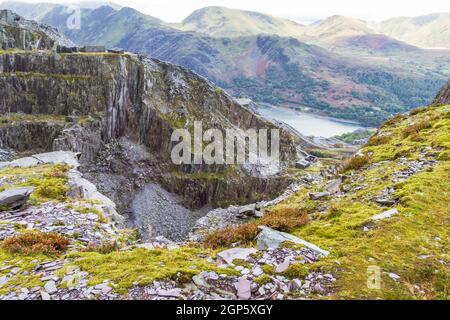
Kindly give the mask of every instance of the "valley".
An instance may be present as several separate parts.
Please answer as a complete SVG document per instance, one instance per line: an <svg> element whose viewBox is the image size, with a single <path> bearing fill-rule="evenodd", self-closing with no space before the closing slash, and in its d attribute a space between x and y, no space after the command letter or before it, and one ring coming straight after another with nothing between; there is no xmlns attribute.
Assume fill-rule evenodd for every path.
<svg viewBox="0 0 450 320"><path fill-rule="evenodd" d="M106 6L81 10L81 30L69 30L65 23L71 13L62 5L43 10L40 20L57 28L78 45L104 45L108 47L119 47L131 52L140 52L153 57L183 66L207 78L236 97L248 97L255 101L296 109L303 106L332 117L359 122L366 126L376 126L391 116L428 103L450 75L450 50L427 50L378 33L378 27L369 26L366 22L342 16L333 16L313 26L302 26L291 21L262 14L217 7L208 7L195 12L180 24L171 24L129 8L114 8ZM16 9L21 9L26 13L35 8L31 5L16 5ZM439 24L446 20L440 16Z"/></svg>
<svg viewBox="0 0 450 320"><path fill-rule="evenodd" d="M12 11L0 9L0 300L433 300L448 300L449 285L450 113L450 54L445 50L426 50L415 45L440 44L425 31L445 22L445 15L421 20L427 27L418 32L406 18L400 35L385 27L392 37L377 34L363 21L335 16L310 26L251 12L214 7L197 11L180 23L168 23L130 8L103 6L83 9L81 30L64 28L68 12L61 5L9 5L40 20L29 20ZM239 163L233 151L232 164L192 162L178 164L173 161L174 132L185 132L193 146L182 153L192 160L197 157L196 143L203 153L205 144L221 139L195 138L197 124L234 135L229 148L243 144L243 157L254 157L256 161ZM253 151L248 131L276 131L279 136L271 136L269 145L278 145L277 166L267 153ZM413 32L420 33L414 46L394 38L410 39ZM186 313L209 313L208 309L181 309ZM84 44L100 46L81 49Z"/></svg>

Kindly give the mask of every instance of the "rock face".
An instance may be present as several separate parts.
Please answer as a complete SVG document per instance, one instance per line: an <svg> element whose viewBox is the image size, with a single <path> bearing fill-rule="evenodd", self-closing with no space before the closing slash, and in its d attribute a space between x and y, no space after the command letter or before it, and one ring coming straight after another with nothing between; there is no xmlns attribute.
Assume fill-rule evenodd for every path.
<svg viewBox="0 0 450 320"><path fill-rule="evenodd" d="M110 195L121 211L129 211L135 193L140 192L148 183L159 182L167 191L180 195L184 206L193 209L198 209L208 204L219 206L221 202L232 203L238 201L246 203L262 199L254 199L255 193L263 199L275 196L291 182L278 173L287 165L295 163L302 140L285 130L280 131L280 153L281 167L274 171L272 164L261 161L256 165L227 166L223 165L174 165L171 160L171 152L175 142L170 141L174 129L184 128L192 132L194 121L201 121L204 129L234 130L242 140L247 129L280 129L277 125L243 107L219 88L201 77L183 68L157 60L131 54L115 53L58 53L53 49L58 45L69 45L52 28L26 20L8 11L1 11L0 19L1 37L4 49L17 49L1 52L0 57L0 113L6 116L6 123L0 125L0 147L13 149L19 152L65 150L81 153L81 170L87 173L90 181L99 185L102 192L106 192L114 186L122 186L121 192ZM7 121L10 114L25 114L30 118L26 121ZM22 30L31 33L22 39Z"/></svg>
<svg viewBox="0 0 450 320"><path fill-rule="evenodd" d="M438 94L433 102L433 104L450 104L450 79L446 86L444 86Z"/></svg>
<svg viewBox="0 0 450 320"><path fill-rule="evenodd" d="M63 124L44 122L46 121L35 121L37 122L12 123L0 124L0 146L6 146L18 152L21 152L33 150L33 152L41 152L50 151L52 148L53 142L59 135L63 128Z"/></svg>
<svg viewBox="0 0 450 320"><path fill-rule="evenodd" d="M222 259L225 263L229 264L233 264L233 260L238 259L242 260L246 260L250 255L256 253L257 251L256 249L252 248L234 248L219 252L218 257Z"/></svg>
<svg viewBox="0 0 450 320"><path fill-rule="evenodd" d="M54 28L47 25L41 25L33 21L27 20L9 10L0 10L0 48L4 50L14 48L26 50L37 49L51 49L59 44L70 47L75 45L69 40L63 36Z"/></svg>

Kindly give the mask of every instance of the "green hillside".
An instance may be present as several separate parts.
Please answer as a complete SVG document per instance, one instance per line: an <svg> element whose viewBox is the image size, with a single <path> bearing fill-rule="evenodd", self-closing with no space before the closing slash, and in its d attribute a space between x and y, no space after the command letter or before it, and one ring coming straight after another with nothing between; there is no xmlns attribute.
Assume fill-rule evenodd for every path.
<svg viewBox="0 0 450 320"><path fill-rule="evenodd" d="M257 35L229 38L212 37L201 33L180 31L157 19L128 8L113 10L107 6L93 10L87 9L83 11L81 30L67 30L65 23L66 16L56 8L42 20L47 23L56 26L75 42L82 44L96 44L121 47L133 52L141 52L157 58L184 66L206 77L236 96L247 96L257 101L301 109L307 107L321 114L357 121L367 125L376 125L395 113L405 111L408 106L417 106L425 104L433 98L434 94L446 81L450 67L450 53L443 57L431 57L425 65L411 74L411 64L404 63L405 59L384 61L337 55L322 48L305 44L297 39L268 35ZM423 60L421 53L415 55L410 59L418 64Z"/></svg>
<svg viewBox="0 0 450 320"><path fill-rule="evenodd" d="M222 7L207 7L195 11L179 24L173 26L184 31L193 31L217 37L236 37L263 34L270 34L282 36L290 36L295 37L302 33L305 27L295 22L285 19L279 18L256 12L239 10Z"/></svg>
<svg viewBox="0 0 450 320"><path fill-rule="evenodd" d="M381 22L378 26L379 31L389 36L409 43L417 46L429 48L450 48L450 13L437 13L429 15L416 17L404 17L394 18Z"/></svg>
<svg viewBox="0 0 450 320"><path fill-rule="evenodd" d="M312 189L305 188L273 209L271 219L266 218L265 223L282 226L283 230L330 251L330 255L318 262L308 266L290 267L296 276L316 271L331 273L337 277L329 299L448 299L449 287L449 248L448 237L450 185L450 106L442 105L413 110L409 116L398 116L388 120L359 152L340 166L340 174L330 179L326 179ZM223 245L235 242L238 238L253 239L250 233L253 226L263 222L253 222L234 229L218 232L209 238L210 243ZM292 227L290 220L276 220L281 216L292 216L288 212L307 213L310 221L299 227ZM367 284L373 268L380 270L381 288L370 288ZM312 201L310 195L328 190L328 196ZM379 213L391 212L392 216L375 218ZM332 191L330 186L335 185L337 180L339 188Z"/></svg>

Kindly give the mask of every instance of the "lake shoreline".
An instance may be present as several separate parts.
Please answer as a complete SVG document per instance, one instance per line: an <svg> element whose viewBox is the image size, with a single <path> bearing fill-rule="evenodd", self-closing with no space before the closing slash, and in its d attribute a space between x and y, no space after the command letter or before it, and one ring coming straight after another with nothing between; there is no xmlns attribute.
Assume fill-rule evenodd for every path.
<svg viewBox="0 0 450 320"><path fill-rule="evenodd" d="M284 110L305 114L310 115L315 117L333 121L356 125L367 129L368 130L374 129L374 127L367 126L357 121L344 119L323 115L308 111L300 111L293 109L289 107L281 106L276 106L265 103L255 103L259 106L267 107L277 109L286 109ZM257 108L260 109L260 107Z"/></svg>
<svg viewBox="0 0 450 320"><path fill-rule="evenodd" d="M369 127L355 121L340 119L319 115L315 113L295 110L287 107L270 105L266 103L258 103L258 112L263 116L267 118L283 122L289 125L305 136L329 138L358 130L373 130L373 127Z"/></svg>

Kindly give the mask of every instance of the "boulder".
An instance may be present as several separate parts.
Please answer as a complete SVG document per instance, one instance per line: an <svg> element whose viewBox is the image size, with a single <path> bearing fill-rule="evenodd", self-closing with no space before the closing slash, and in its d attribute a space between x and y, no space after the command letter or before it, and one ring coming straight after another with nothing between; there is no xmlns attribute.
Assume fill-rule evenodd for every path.
<svg viewBox="0 0 450 320"><path fill-rule="evenodd" d="M34 187L25 187L21 188L15 188L6 190L0 193L0 209L13 209L18 208L25 204L28 201L29 197L34 190Z"/></svg>
<svg viewBox="0 0 450 320"><path fill-rule="evenodd" d="M327 191L328 192L332 194L338 193L340 192L340 188L342 181L341 179L335 179L337 180L333 180L328 183L325 188Z"/></svg>
<svg viewBox="0 0 450 320"><path fill-rule="evenodd" d="M238 208L238 212L240 215L244 215L249 216L255 215L256 208L256 204L248 204L250 205L243 206Z"/></svg>
<svg viewBox="0 0 450 320"><path fill-rule="evenodd" d="M79 154L74 152L66 151L54 151L56 152L51 152L32 155L33 156L21 158L10 162L0 162L0 168L6 167L17 168L27 168L36 166L42 164L66 164L76 169L79 165L78 158Z"/></svg>
<svg viewBox="0 0 450 320"><path fill-rule="evenodd" d="M392 280L396 281L396 282L400 280L401 278L400 276L394 273L388 273L388 275Z"/></svg>
<svg viewBox="0 0 450 320"><path fill-rule="evenodd" d="M326 198L330 196L330 193L328 192L319 192L315 193L311 193L309 194L309 198L312 200L318 200Z"/></svg>
<svg viewBox="0 0 450 320"><path fill-rule="evenodd" d="M265 226L260 226L258 227L261 231L257 238L257 248L260 250L274 249L279 247L282 243L288 241L303 245L311 250L316 252L322 255L327 256L329 252L318 247L317 246L299 238L284 232L280 232Z"/></svg>
<svg viewBox="0 0 450 320"><path fill-rule="evenodd" d="M218 255L218 257L228 264L233 264L233 260L238 259L246 260L250 255L256 253L257 251L256 249L252 248L233 248L220 252Z"/></svg>
<svg viewBox="0 0 450 320"><path fill-rule="evenodd" d="M376 215L375 215L370 218L374 221L376 221L392 217L394 215L398 214L398 210L396 209L390 209L392 210L388 210Z"/></svg>
<svg viewBox="0 0 450 320"><path fill-rule="evenodd" d="M240 278L236 285L237 293L237 297L241 299L249 299L251 296L251 282L248 280L244 278Z"/></svg>
<svg viewBox="0 0 450 320"><path fill-rule="evenodd" d="M68 172L68 184L70 188L68 195L70 197L83 198L97 201L102 204L98 206L108 218L109 217L114 221L120 223L124 223L124 217L117 213L116 204L110 199L99 192L94 184L87 180L83 178L81 173L78 170L72 169Z"/></svg>
<svg viewBox="0 0 450 320"><path fill-rule="evenodd" d="M384 206L390 206L395 204L396 203L395 200L394 200L387 198L376 198L378 199L373 200L377 203Z"/></svg>
<svg viewBox="0 0 450 320"><path fill-rule="evenodd" d="M302 288L302 284L301 280L297 279L293 279L290 283L289 286L289 290L292 292L297 290L301 290Z"/></svg>
<svg viewBox="0 0 450 320"><path fill-rule="evenodd" d="M310 162L304 159L302 159L300 160L295 163L295 167L299 169L304 169L308 168L311 164Z"/></svg>
<svg viewBox="0 0 450 320"><path fill-rule="evenodd" d="M290 265L291 265L292 261L288 259L285 260L276 266L276 271L277 273L281 273L287 270Z"/></svg>
<svg viewBox="0 0 450 320"><path fill-rule="evenodd" d="M167 297L180 298L181 296L181 289L179 288L170 289L166 290L159 288L156 293L158 296Z"/></svg>
<svg viewBox="0 0 450 320"><path fill-rule="evenodd" d="M31 167L36 166L39 164L39 160L33 157L24 157L5 164L4 166L14 168L27 168Z"/></svg>
<svg viewBox="0 0 450 320"><path fill-rule="evenodd" d="M12 160L13 156L14 156L12 151L0 148L0 162L7 162Z"/></svg>
<svg viewBox="0 0 450 320"><path fill-rule="evenodd" d="M145 249L147 250L151 250L155 249L154 245L151 243L144 243L140 244L137 244L136 247L139 248Z"/></svg>
<svg viewBox="0 0 450 320"><path fill-rule="evenodd" d="M205 276L207 273L205 272L203 272L199 274L192 277L192 280L195 285L200 288L209 288L211 287L207 281L206 282Z"/></svg>
<svg viewBox="0 0 450 320"><path fill-rule="evenodd" d="M78 158L79 154L73 152L67 151L55 151L53 152L44 153L33 155L32 157L36 159L41 163L46 164L66 164L74 168L80 167L79 166Z"/></svg>

